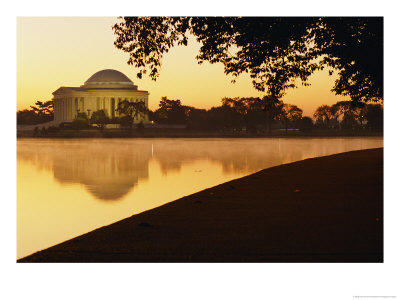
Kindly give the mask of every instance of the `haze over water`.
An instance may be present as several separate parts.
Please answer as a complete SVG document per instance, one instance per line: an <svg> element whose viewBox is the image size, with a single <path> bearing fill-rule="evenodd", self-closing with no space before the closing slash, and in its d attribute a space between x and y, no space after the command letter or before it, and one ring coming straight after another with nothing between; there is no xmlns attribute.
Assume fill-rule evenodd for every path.
<svg viewBox="0 0 400 300"><path fill-rule="evenodd" d="M383 138L271 138L231 139L225 138L185 139L22 139L17 141L17 258L22 257L127 217L164 204L182 197L227 181L250 174L265 168L309 158L354 150L383 147Z"/></svg>

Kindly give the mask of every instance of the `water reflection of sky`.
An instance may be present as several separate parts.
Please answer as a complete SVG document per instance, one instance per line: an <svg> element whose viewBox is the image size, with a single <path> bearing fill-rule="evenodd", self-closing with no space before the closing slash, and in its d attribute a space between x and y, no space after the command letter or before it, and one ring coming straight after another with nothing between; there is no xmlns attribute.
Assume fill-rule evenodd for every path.
<svg viewBox="0 0 400 300"><path fill-rule="evenodd" d="M18 173L18 258L96 228L140 212L163 204L208 187L273 166L308 158L359 149L382 147L384 141L380 138L338 138L302 139L290 138L288 139L100 139L64 140L22 139L17 142Z"/></svg>

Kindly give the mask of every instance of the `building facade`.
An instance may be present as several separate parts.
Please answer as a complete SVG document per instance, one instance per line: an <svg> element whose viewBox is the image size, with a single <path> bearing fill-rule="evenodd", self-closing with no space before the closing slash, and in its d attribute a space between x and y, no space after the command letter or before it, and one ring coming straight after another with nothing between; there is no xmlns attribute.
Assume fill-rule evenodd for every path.
<svg viewBox="0 0 400 300"><path fill-rule="evenodd" d="M106 69L98 72L93 75L80 87L61 87L53 92L54 110L54 123L59 124L65 122L70 122L77 117L78 113L85 113L90 118L94 111L103 110L109 118L120 117L117 111L118 103L126 100L130 102L144 102L147 108L149 95L148 91L139 90L127 76L118 71L110 69ZM144 116L137 116L134 120L134 124L139 122L148 123L148 115Z"/></svg>

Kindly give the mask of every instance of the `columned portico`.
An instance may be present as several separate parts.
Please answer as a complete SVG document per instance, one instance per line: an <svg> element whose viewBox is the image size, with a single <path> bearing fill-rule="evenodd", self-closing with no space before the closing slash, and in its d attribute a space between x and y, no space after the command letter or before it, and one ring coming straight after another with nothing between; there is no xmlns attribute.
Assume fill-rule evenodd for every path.
<svg viewBox="0 0 400 300"><path fill-rule="evenodd" d="M85 113L90 117L94 111L103 110L109 118L120 116L116 110L118 103L126 100L132 102L144 102L147 108L149 92L138 90L138 87L126 76L122 73L115 70L107 69L98 72L93 75L80 87L61 87L53 93L54 109L54 119L55 123L70 122L80 113ZM135 118L134 123L148 123L148 116Z"/></svg>

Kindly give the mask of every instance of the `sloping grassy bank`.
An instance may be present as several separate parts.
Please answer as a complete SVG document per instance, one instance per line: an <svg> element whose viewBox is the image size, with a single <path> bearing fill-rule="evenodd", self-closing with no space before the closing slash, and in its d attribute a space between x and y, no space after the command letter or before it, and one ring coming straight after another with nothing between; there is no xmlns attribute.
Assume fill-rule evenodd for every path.
<svg viewBox="0 0 400 300"><path fill-rule="evenodd" d="M263 170L254 174L213 187L93 231L19 260L19 262L383 262L383 148L356 151L300 161Z"/></svg>

